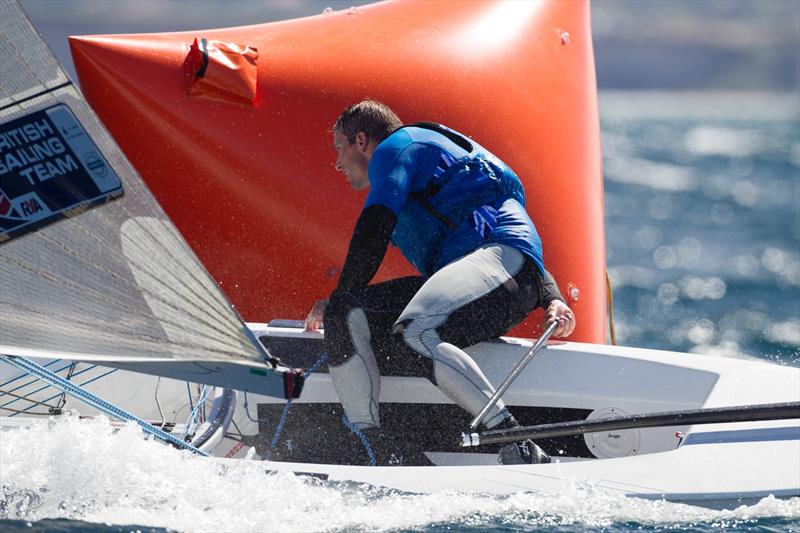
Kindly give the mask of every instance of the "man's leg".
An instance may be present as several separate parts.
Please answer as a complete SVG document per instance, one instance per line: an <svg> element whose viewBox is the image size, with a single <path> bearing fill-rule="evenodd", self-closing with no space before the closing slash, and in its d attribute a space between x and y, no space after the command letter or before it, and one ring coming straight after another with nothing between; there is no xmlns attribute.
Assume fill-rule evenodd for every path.
<svg viewBox="0 0 800 533"><path fill-rule="evenodd" d="M414 297L398 319L395 331L402 332L405 342L419 353L433 360L433 376L438 387L457 404L474 416L480 412L494 392L494 388L471 357L459 348L497 337L505 333L525 318L530 311L540 305L541 281L533 265L516 250L502 245L488 245L446 266L431 277ZM484 419L484 427L513 426L517 423L500 400ZM546 456L542 451L539 457L543 462Z"/></svg>
<svg viewBox="0 0 800 533"><path fill-rule="evenodd" d="M375 356L371 344L372 338L390 335L391 329L397 318L423 283L423 279L418 277L407 277L368 286L357 293L347 293L330 301L324 315L325 337L329 358L329 370L331 378L349 421L360 429L380 428L379 402L380 390L380 376Z"/></svg>

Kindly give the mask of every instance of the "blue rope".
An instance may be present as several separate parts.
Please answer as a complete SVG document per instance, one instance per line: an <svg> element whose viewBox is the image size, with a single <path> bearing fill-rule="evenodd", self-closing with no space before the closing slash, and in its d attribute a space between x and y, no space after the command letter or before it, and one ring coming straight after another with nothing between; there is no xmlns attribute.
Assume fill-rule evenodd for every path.
<svg viewBox="0 0 800 533"><path fill-rule="evenodd" d="M31 381L17 386L9 391L7 392L16 392L19 390L35 383L40 380L34 377ZM32 396L50 387L52 385L45 384L45 385L33 391L29 391L25 393L25 396ZM19 399L14 399L0 405L0 409L21 400ZM56 373L60 372L67 369L71 366L71 362L65 366L54 371ZM50 398L45 400L45 402L60 395L62 393L58 393ZM19 378L31 376L27 373L19 376ZM4 391L0 396L6 395ZM31 409L33 405L27 408Z"/></svg>
<svg viewBox="0 0 800 533"><path fill-rule="evenodd" d="M20 379L24 378L27 374L21 374L3 383L0 383L0 387L2 387ZM42 366L48 367L54 364L61 362L61 359L55 359ZM0 392L0 397L6 393ZM69 367L64 367L67 368Z"/></svg>
<svg viewBox="0 0 800 533"><path fill-rule="evenodd" d="M370 460L370 466L376 466L377 461L369 443L368 439L361 430L354 424L350 422L344 413L341 420L344 426L346 427L358 437L365 449L367 453Z"/></svg>
<svg viewBox="0 0 800 533"><path fill-rule="evenodd" d="M67 380L32 361L21 357L3 355L2 357L9 363L48 383L110 415L125 420L134 421L147 433L165 441L203 456L208 455L204 452L170 434L158 429L142 419L137 417L106 401L72 382Z"/></svg>
<svg viewBox="0 0 800 533"><path fill-rule="evenodd" d="M107 372L89 380L83 383L78 383L79 386L83 387L97 380L117 371L117 369L112 369ZM9 417L20 415L34 408L35 404L34 404L18 412L10 414ZM74 374L73 373L72 379L83 373L98 367L97 365L93 365L90 367ZM48 402L62 395L64 393L58 393L42 400L44 403ZM51 385L47 385L38 390L40 391L52 387Z"/></svg>
<svg viewBox="0 0 800 533"><path fill-rule="evenodd" d="M85 382L80 384L81 386L85 386L106 376L117 371L119 369L111 369L105 373L97 376ZM83 371L73 375L73 377L77 376L78 375L83 372ZM97 368L97 365L95 365L95 366L91 368Z"/></svg>
<svg viewBox="0 0 800 533"><path fill-rule="evenodd" d="M8 391L13 393L23 388L42 380L35 377L32 380ZM32 396L51 387L51 385L44 383L46 384L38 389L32 391L28 391L23 395L27 397ZM17 398L0 405L0 408L4 408L22 399ZM43 400L45 403L63 394L60 392L52 396ZM62 368L54 370L55 374L67 369L73 364L71 363ZM24 373L13 380L26 377L33 377L28 373ZM21 411L27 411L36 407L36 404L32 404ZM0 392L0 396L4 396L6 392ZM83 371L73 375L74 377L83 372ZM13 416L20 413L14 413L8 416ZM45 368L53 363L49 363Z"/></svg>
<svg viewBox="0 0 800 533"><path fill-rule="evenodd" d="M292 404L292 399L288 399L284 407L274 435L271 443L270 448L266 455L267 460L272 460L273 455L273 451L277 446L279 442L290 409Z"/></svg>
<svg viewBox="0 0 800 533"><path fill-rule="evenodd" d="M288 399L284 407L269 449L266 455L266 460L272 460L274 450L278 444L287 418L293 402L293 399ZM317 361L304 373L303 378L305 379L318 369L323 364L327 361L328 357L324 352Z"/></svg>
<svg viewBox="0 0 800 533"><path fill-rule="evenodd" d="M311 375L314 372L323 364L328 361L328 355L323 353L320 357L304 374L304 379Z"/></svg>
<svg viewBox="0 0 800 533"><path fill-rule="evenodd" d="M193 431L196 418L201 406L204 406L210 391L207 391L206 385L203 385L200 393L198 397L198 402L193 408L187 421L182 437L186 439L187 435L193 435ZM190 403L191 401L191 395L190 397Z"/></svg>

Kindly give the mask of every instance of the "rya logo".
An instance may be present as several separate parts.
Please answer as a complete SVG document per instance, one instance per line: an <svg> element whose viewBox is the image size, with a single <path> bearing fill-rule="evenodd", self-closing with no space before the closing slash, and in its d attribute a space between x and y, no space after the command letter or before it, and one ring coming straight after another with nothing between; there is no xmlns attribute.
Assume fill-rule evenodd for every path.
<svg viewBox="0 0 800 533"><path fill-rule="evenodd" d="M30 198L21 202L19 207L21 211L25 217L30 217L44 210L39 201L35 198Z"/></svg>

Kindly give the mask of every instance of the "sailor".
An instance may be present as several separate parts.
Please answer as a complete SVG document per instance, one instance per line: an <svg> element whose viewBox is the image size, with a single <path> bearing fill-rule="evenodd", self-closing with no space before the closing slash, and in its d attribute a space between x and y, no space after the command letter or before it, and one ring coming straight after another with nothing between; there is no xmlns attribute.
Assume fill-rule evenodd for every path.
<svg viewBox="0 0 800 533"><path fill-rule="evenodd" d="M495 391L492 385L463 348L505 334L537 307L545 308L545 323L559 322L553 336L566 338L575 328L575 316L562 297L552 276L545 269L540 238L524 207L524 192L518 176L502 161L474 141L442 125L424 122L404 126L392 109L377 101L365 100L346 108L333 125L333 146L337 153L335 167L356 191L370 189L355 227L338 284L327 300L318 300L306 318L306 328L315 331L324 320L331 378L349 422L369 436L379 431L380 374L373 347L374 340L393 337L425 360L429 379L450 399L476 417ZM369 284L383 260L390 240L422 275ZM501 447L498 459L503 464L542 463L551 461L548 455L530 439ZM501 400L483 419L486 429L514 428L520 425Z"/></svg>

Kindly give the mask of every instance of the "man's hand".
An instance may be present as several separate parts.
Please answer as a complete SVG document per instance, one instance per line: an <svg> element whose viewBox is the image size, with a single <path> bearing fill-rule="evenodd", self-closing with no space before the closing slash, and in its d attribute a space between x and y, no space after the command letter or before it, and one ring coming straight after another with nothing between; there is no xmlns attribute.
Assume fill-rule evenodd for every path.
<svg viewBox="0 0 800 533"><path fill-rule="evenodd" d="M328 303L327 298L316 302L307 316L305 320L305 327L306 331L317 331L319 327L323 322L325 309Z"/></svg>
<svg viewBox="0 0 800 533"><path fill-rule="evenodd" d="M557 322L559 324L553 334L554 337L567 337L573 332L576 324L576 320L573 312L562 300L553 300L546 310L544 318L543 328L545 328L553 322Z"/></svg>

